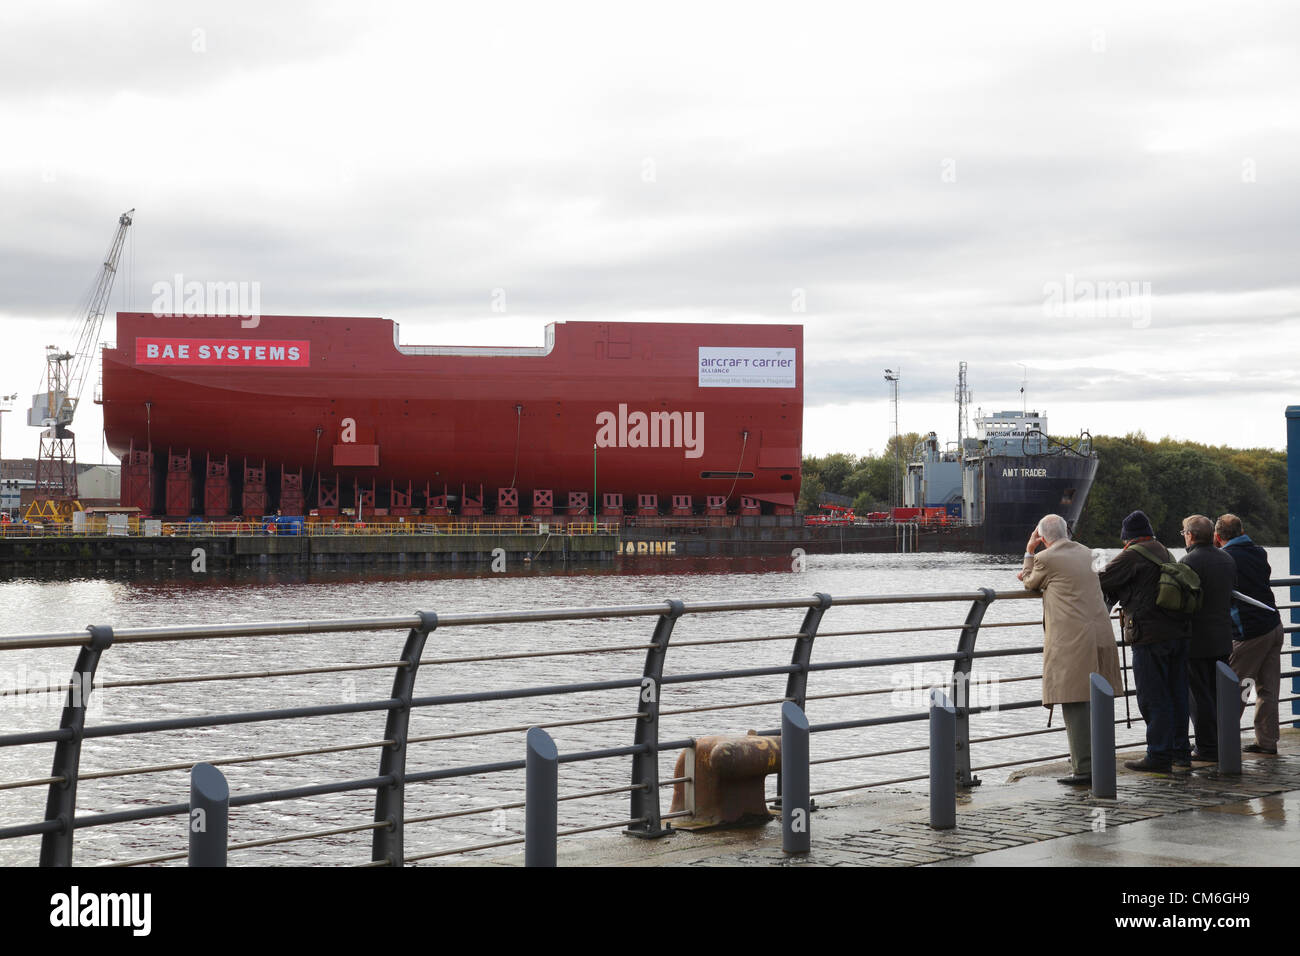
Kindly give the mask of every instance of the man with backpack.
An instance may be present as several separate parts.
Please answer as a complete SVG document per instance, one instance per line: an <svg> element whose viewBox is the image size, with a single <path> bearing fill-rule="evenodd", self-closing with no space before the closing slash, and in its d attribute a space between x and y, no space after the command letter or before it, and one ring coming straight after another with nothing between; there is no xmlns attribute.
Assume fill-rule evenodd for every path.
<svg viewBox="0 0 1300 956"><path fill-rule="evenodd" d="M1133 649L1133 674L1139 709L1147 725L1147 751L1144 759L1125 762L1127 769L1170 773L1175 762L1190 765L1190 753L1184 752L1189 717L1187 664L1190 627L1188 614L1165 607L1183 597L1171 578L1179 574L1166 566L1179 567L1165 547L1156 538L1148 517L1139 509L1123 519L1120 536L1125 548L1099 572L1099 582L1108 606L1121 605L1122 637Z"/></svg>
<svg viewBox="0 0 1300 956"><path fill-rule="evenodd" d="M1240 601L1236 602L1232 612L1235 633L1229 665L1240 679L1254 681L1256 697L1254 729L1256 743L1242 747L1243 752L1276 754L1279 735L1278 701L1280 688L1280 657L1283 635L1282 625L1270 584L1271 570L1265 549L1254 544L1244 532L1241 519L1232 514L1223 514L1214 525L1214 543L1234 560L1237 571L1237 591L1272 608L1268 611ZM1245 702L1243 693L1239 713L1244 712Z"/></svg>
<svg viewBox="0 0 1300 956"><path fill-rule="evenodd" d="M1187 554L1179 561L1193 568L1199 577L1202 591L1202 608L1192 619L1192 634L1189 646L1188 672L1190 691L1190 712L1197 745L1191 759L1214 762L1218 760L1217 737L1216 669L1218 662L1228 663L1233 645L1233 627L1231 618L1232 592L1236 584L1237 568L1231 557L1214 546L1214 524L1207 516L1191 514L1181 524ZM1182 725L1182 734L1186 735L1186 726Z"/></svg>

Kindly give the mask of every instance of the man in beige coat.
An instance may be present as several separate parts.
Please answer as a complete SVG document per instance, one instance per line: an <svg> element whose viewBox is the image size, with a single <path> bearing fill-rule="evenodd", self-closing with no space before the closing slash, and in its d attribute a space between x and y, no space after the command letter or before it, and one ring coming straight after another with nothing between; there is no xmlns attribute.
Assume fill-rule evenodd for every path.
<svg viewBox="0 0 1300 956"><path fill-rule="evenodd" d="M1029 540L1019 578L1027 589L1042 591L1044 638L1042 701L1044 706L1061 705L1071 755L1072 775L1058 781L1070 785L1091 784L1091 756L1089 710L1090 675L1096 671L1115 688L1120 687L1121 677L1115 637L1089 549L1070 540L1065 520L1060 515L1047 515L1040 521Z"/></svg>

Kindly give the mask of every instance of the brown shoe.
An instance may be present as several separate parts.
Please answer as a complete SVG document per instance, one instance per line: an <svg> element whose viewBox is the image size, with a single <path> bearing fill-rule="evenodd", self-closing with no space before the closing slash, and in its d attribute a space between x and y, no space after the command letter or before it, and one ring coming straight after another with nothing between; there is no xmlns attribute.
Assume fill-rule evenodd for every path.
<svg viewBox="0 0 1300 956"><path fill-rule="evenodd" d="M1276 747L1272 748L1266 748L1258 744L1251 743L1242 747L1242 752L1247 753L1255 753L1271 755L1276 755L1278 751Z"/></svg>

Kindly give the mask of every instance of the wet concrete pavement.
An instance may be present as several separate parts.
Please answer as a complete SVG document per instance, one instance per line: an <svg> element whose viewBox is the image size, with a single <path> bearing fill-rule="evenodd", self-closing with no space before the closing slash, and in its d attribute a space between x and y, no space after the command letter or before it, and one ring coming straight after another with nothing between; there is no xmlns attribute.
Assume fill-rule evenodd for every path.
<svg viewBox="0 0 1300 956"><path fill-rule="evenodd" d="M706 832L681 831L659 840L601 837L560 843L560 866L1163 866L1276 866L1300 863L1300 731L1284 729L1277 756L1243 754L1243 773L1238 777L1220 777L1212 765L1174 774L1137 773L1123 768L1123 761L1141 754L1118 755L1117 800L1093 799L1086 788L1065 787L1054 780L1069 770L1062 764L1039 766L958 794L957 829L937 832L929 828L927 790L898 788L871 791L818 808L811 818L812 852L798 857L783 853L779 820L755 829ZM493 860L487 865L521 865L521 856Z"/></svg>
<svg viewBox="0 0 1300 956"><path fill-rule="evenodd" d="M973 855L936 864L947 866L1291 866L1300 862L1300 792L1291 792L1179 813L1029 845Z"/></svg>

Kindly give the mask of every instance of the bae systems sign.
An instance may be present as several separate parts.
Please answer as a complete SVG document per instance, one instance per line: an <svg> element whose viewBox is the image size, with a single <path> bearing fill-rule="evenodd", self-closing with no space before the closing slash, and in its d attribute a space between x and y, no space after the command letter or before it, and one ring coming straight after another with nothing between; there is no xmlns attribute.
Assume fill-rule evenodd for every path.
<svg viewBox="0 0 1300 956"><path fill-rule="evenodd" d="M136 339L136 365L181 365L241 367L309 367L309 340L247 340L141 337Z"/></svg>
<svg viewBox="0 0 1300 956"><path fill-rule="evenodd" d="M698 362L698 387L796 388L796 350L792 348L746 348L700 347Z"/></svg>

